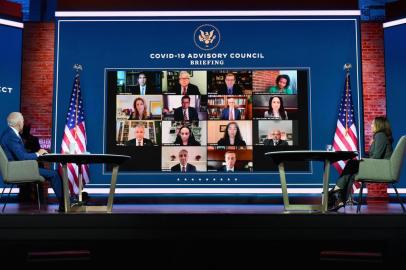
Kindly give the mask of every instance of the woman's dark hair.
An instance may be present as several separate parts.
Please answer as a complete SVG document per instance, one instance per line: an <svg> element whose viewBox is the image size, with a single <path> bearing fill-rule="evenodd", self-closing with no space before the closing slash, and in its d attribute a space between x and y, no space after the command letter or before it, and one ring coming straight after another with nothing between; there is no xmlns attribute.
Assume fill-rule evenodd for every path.
<svg viewBox="0 0 406 270"><path fill-rule="evenodd" d="M278 98L280 102L279 114L281 118L283 120L287 118L285 109L284 108L283 101L282 97L278 96L271 96L271 98L269 100L269 105L268 112L271 116L273 112L272 106L272 102L274 98Z"/></svg>
<svg viewBox="0 0 406 270"><path fill-rule="evenodd" d="M390 141L393 141L392 134L392 132L389 120L384 116L377 116L379 117L375 117L374 120L373 125L374 123L375 134L379 132L384 132Z"/></svg>
<svg viewBox="0 0 406 270"><path fill-rule="evenodd" d="M229 143L230 141L229 135L228 134L228 130L230 126L230 125L234 124L236 126L237 130L236 137L235 136L235 141L238 142L243 141L241 134L240 129L237 123L235 122L229 122L226 127L223 138L225 141Z"/></svg>
<svg viewBox="0 0 406 270"><path fill-rule="evenodd" d="M282 75L278 75L276 79L276 85L277 87L280 80L281 79L283 78L287 80L285 88L288 88L290 84L290 78L289 76L285 74L280 74Z"/></svg>
<svg viewBox="0 0 406 270"><path fill-rule="evenodd" d="M189 130L189 137L187 146L188 145L200 145L200 143L196 140L192 131L190 127L185 125L180 128L175 140L174 144L178 144L182 145L182 139L180 133L183 128L185 128Z"/></svg>

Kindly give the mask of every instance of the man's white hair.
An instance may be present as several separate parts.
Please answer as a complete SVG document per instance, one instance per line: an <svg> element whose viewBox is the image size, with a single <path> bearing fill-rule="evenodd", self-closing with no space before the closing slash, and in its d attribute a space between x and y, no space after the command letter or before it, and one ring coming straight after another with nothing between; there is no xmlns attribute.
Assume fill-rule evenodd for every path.
<svg viewBox="0 0 406 270"><path fill-rule="evenodd" d="M190 74L186 71L180 71L179 76L180 77L182 77L182 75L186 75L187 78L190 78Z"/></svg>
<svg viewBox="0 0 406 270"><path fill-rule="evenodd" d="M14 127L19 123L24 120L23 115L19 112L13 112L9 114L7 118L7 122L10 127Z"/></svg>

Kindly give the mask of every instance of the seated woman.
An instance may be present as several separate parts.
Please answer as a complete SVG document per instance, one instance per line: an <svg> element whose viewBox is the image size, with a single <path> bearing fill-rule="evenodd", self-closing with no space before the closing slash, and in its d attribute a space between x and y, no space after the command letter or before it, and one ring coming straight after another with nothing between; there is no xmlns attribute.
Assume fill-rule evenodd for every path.
<svg viewBox="0 0 406 270"><path fill-rule="evenodd" d="M133 103L134 112L132 112L128 120L143 120L150 119L149 115L148 117L147 114L147 107L146 107L144 99L140 97L139 97L135 99Z"/></svg>
<svg viewBox="0 0 406 270"><path fill-rule="evenodd" d="M199 146L201 145L195 138L192 131L191 131L190 127L186 126L183 126L180 128L175 141L174 144L178 145L187 146Z"/></svg>
<svg viewBox="0 0 406 270"><path fill-rule="evenodd" d="M371 124L371 128L373 135L373 140L370 147L369 158L376 159L390 159L393 151L393 142L392 133L389 121L386 117L381 116L375 118ZM336 183L336 185L333 189L329 191L329 211L336 211L345 205L351 187L355 176L358 172L359 166L359 162L362 162L362 158L361 160L352 160L348 161L344 169Z"/></svg>
<svg viewBox="0 0 406 270"><path fill-rule="evenodd" d="M235 122L230 122L226 127L226 131L224 134L223 138L220 139L217 144L220 146L246 146L246 142L242 139L241 133L238 124Z"/></svg>
<svg viewBox="0 0 406 270"><path fill-rule="evenodd" d="M293 94L293 90L290 88L288 88L290 84L290 78L288 75L282 74L280 75L278 75L276 79L276 85L269 88L268 91L270 93L289 94Z"/></svg>
<svg viewBox="0 0 406 270"><path fill-rule="evenodd" d="M270 100L269 101L269 107L268 111L265 111L264 116L266 118L274 119L279 120L286 120L288 119L287 114L287 112L285 111L282 98L278 96L271 96Z"/></svg>

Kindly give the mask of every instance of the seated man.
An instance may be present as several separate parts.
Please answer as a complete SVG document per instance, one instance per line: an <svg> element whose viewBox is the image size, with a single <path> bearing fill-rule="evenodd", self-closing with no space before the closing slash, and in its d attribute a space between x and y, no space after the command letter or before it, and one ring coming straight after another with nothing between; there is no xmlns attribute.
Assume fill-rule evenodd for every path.
<svg viewBox="0 0 406 270"><path fill-rule="evenodd" d="M179 75L179 84L175 85L173 89L172 89L170 93L173 93L179 95L200 95L200 91L196 85L190 83L190 74L186 71L181 71Z"/></svg>
<svg viewBox="0 0 406 270"><path fill-rule="evenodd" d="M265 139L264 141L264 145L269 146L288 146L288 142L284 140L281 139L281 131L278 129L274 130L270 133L269 137L273 138L271 139Z"/></svg>
<svg viewBox="0 0 406 270"><path fill-rule="evenodd" d="M126 146L153 146L153 144L151 140L144 138L145 132L145 130L144 125L140 124L138 124L135 128L135 138L130 140L126 142Z"/></svg>
<svg viewBox="0 0 406 270"><path fill-rule="evenodd" d="M235 84L236 80L235 74L233 73L227 73L225 79L225 84L220 86L220 87L217 93L219 95L242 95L243 93L241 88L239 85Z"/></svg>
<svg viewBox="0 0 406 270"><path fill-rule="evenodd" d="M237 160L237 156L235 152L229 151L228 150L225 154L225 161L226 165L223 166L218 169L218 171L227 172L234 172L235 170L235 164Z"/></svg>
<svg viewBox="0 0 406 270"><path fill-rule="evenodd" d="M171 166L171 171L174 172L196 172L196 167L193 165L188 163L188 151L184 149L183 149L179 151L179 159L180 163L172 167Z"/></svg>
<svg viewBox="0 0 406 270"><path fill-rule="evenodd" d="M138 83L134 90L130 92L133 94L138 95L145 95L160 94L160 92L154 89L147 84L147 78L145 73L139 73L138 76Z"/></svg>
<svg viewBox="0 0 406 270"><path fill-rule="evenodd" d="M199 121L198 114L195 108L191 107L190 106L190 97L186 95L182 97L181 102L182 106L174 110L174 121Z"/></svg>
<svg viewBox="0 0 406 270"><path fill-rule="evenodd" d="M223 110L221 116L221 120L241 120L241 114L240 110L236 108L234 98L229 98L227 99L228 107Z"/></svg>
<svg viewBox="0 0 406 270"><path fill-rule="evenodd" d="M0 143L9 161L36 160L39 156L47 153L47 151L43 149L40 149L36 152L32 153L28 153L25 148L22 140L20 134L22 132L24 125L24 119L22 114L18 112L13 112L8 115L7 119L8 127L2 134L0 139ZM49 181L59 202L59 211L64 211L64 205L62 185L61 179L58 173L55 171L42 168L39 168L40 175L44 177L48 181Z"/></svg>

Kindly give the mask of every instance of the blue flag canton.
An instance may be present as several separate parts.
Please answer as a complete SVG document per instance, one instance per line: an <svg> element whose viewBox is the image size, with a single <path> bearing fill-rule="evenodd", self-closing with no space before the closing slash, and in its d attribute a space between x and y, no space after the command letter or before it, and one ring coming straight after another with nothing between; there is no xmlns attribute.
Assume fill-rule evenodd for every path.
<svg viewBox="0 0 406 270"><path fill-rule="evenodd" d="M341 123L344 127L349 127L353 124L355 124L354 108L352 100L352 96L349 76L348 76L345 83L343 96L342 96L340 104L338 118ZM348 96L347 93L347 82L348 84ZM348 114L348 117L345 116ZM347 124L346 122L347 119Z"/></svg>
<svg viewBox="0 0 406 270"><path fill-rule="evenodd" d="M81 95L80 86L80 81L79 76L76 76L74 82L72 94L70 99L70 103L68 112L67 121L67 125L69 129L75 128L75 126L81 124L84 120L84 114L83 103Z"/></svg>

